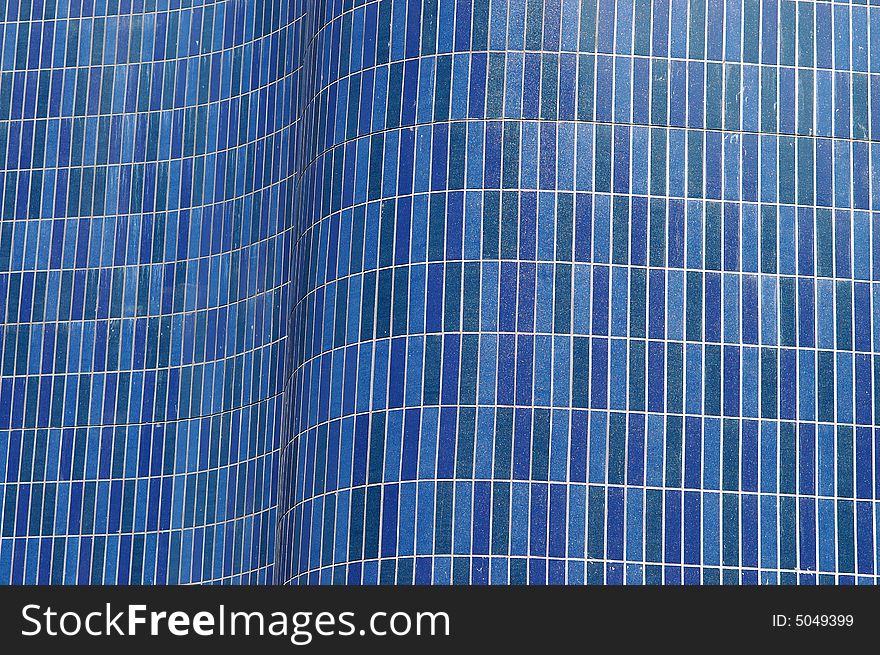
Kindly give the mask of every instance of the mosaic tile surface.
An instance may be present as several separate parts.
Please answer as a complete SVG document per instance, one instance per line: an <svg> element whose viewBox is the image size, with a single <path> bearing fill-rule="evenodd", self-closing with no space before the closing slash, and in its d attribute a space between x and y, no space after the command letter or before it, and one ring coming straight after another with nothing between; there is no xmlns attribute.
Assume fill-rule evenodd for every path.
<svg viewBox="0 0 880 655"><path fill-rule="evenodd" d="M880 153L880 1L700 0L238 0L191 2L163 0L10 0L0 10L0 428L0 582L135 582L535 584L876 583L880 504Z"/></svg>
<svg viewBox="0 0 880 655"><path fill-rule="evenodd" d="M0 146L2 205L0 228L0 360L0 497L0 581L19 583L173 583L215 581L260 582L272 580L289 284L293 175L293 102L297 88L295 7L285 2L118 2L11 0L0 11Z"/></svg>

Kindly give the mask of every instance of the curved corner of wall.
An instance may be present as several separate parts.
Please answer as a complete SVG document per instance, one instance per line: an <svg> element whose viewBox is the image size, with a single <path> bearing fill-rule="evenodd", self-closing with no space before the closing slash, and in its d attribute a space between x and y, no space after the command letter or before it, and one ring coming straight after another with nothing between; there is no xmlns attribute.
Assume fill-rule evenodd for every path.
<svg viewBox="0 0 880 655"><path fill-rule="evenodd" d="M290 427L281 451L277 581L293 583L636 584L876 582L876 549L877 289L878 206L876 92L876 10L844 2L713 2L521 0L358 0L346 3L313 3L305 62L314 73L303 85L292 305Z"/></svg>
<svg viewBox="0 0 880 655"><path fill-rule="evenodd" d="M114 583L267 582L273 578L278 463L290 273L293 113L295 20L288 3L274 1L120 0L113 2L45 1L0 4L0 208L0 453L9 453L0 462L0 583Z"/></svg>

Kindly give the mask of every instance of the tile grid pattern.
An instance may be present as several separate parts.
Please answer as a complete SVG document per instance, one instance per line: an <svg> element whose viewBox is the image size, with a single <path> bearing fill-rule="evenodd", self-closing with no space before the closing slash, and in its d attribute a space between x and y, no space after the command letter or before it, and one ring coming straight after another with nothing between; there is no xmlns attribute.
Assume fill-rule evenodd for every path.
<svg viewBox="0 0 880 655"><path fill-rule="evenodd" d="M877 398L880 340L880 186L875 181L880 122L880 10L876 3L694 0L498 0L469 2L380 0L335 19L338 5L315 5L333 26L312 43L318 70L303 96L297 227L290 439L282 450L278 580L299 583L874 583L877 570Z"/></svg>
<svg viewBox="0 0 880 655"><path fill-rule="evenodd" d="M879 432L875 429L880 369L880 189L873 164L880 155L880 2L793 2L786 0L363 0L330 2L118 0L9 0L0 12L0 473L0 582L833 583L876 583Z"/></svg>
<svg viewBox="0 0 880 655"><path fill-rule="evenodd" d="M112 583L267 582L273 579L278 459L290 276L293 104L298 81L295 54L298 4L271 1L199 2L172 0L12 0L0 3L0 317L0 583Z"/></svg>

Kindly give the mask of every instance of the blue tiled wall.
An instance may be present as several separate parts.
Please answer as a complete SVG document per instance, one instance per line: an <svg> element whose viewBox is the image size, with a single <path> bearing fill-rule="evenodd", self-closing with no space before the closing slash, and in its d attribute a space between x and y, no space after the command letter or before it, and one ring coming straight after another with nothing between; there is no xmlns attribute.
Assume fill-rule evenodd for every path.
<svg viewBox="0 0 880 655"><path fill-rule="evenodd" d="M874 427L880 340L880 186L877 182L880 128L880 8L876 4L758 0L473 0L382 0L361 5L316 3L310 20L323 28L309 50L317 71L305 97L297 221L291 429L282 452L278 579L295 582L506 583L840 583L875 582L879 436Z"/></svg>
<svg viewBox="0 0 880 655"><path fill-rule="evenodd" d="M215 2L8 0L0 8L0 538L0 582L585 583L875 583L880 456L880 209L880 3L762 0L231 0Z"/></svg>
<svg viewBox="0 0 880 655"><path fill-rule="evenodd" d="M0 3L0 191L3 209L0 224L0 516L0 583L90 583L264 582L272 579L289 283L293 178L292 151L297 72L295 53L297 4L270 0L223 2L165 0L10 0Z"/></svg>

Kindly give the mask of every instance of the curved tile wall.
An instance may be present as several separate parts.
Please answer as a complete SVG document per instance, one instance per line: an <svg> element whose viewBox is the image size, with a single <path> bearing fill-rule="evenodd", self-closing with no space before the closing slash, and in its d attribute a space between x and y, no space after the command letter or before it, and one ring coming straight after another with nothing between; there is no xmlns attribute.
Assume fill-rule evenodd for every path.
<svg viewBox="0 0 880 655"><path fill-rule="evenodd" d="M837 2L654 0L381 0L362 4L314 4L302 117L290 394L292 426L282 451L278 581L299 583L840 583L876 581L875 370L880 331L875 319L878 270L877 115L880 19L877 8Z"/></svg>
<svg viewBox="0 0 880 655"><path fill-rule="evenodd" d="M0 498L0 581L18 583L108 583L267 582L273 575L278 459L290 269L293 140L298 4L269 1L123 0L112 2L38 0L4 5L0 10L3 49L0 76L0 132L2 216L0 223L0 395Z"/></svg>
<svg viewBox="0 0 880 655"><path fill-rule="evenodd" d="M355 0L282 3L275 0L27 0L0 9L0 582L55 583L849 583L877 582L877 401L880 196L877 183L880 8L863 3L756 0Z"/></svg>

